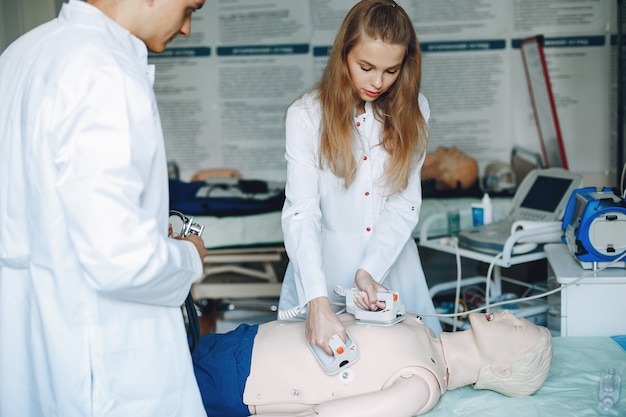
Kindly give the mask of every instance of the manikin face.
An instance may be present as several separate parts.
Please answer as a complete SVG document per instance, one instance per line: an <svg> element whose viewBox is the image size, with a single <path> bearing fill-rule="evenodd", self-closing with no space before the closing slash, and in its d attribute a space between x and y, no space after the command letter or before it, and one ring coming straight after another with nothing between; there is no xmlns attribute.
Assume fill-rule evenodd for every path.
<svg viewBox="0 0 626 417"><path fill-rule="evenodd" d="M525 319L516 317L507 310L491 313L474 313L470 315L471 330L473 331L476 340L476 344L481 355L485 361L493 363L508 363L527 351L537 343L541 335L540 329L536 325Z"/></svg>
<svg viewBox="0 0 626 417"><path fill-rule="evenodd" d="M142 39L150 51L157 53L163 52L169 42L179 35L186 37L189 36L191 29L191 17L193 12L201 8L204 4L206 0L148 0L148 15L146 19L149 23L144 25L138 29L135 35Z"/></svg>
<svg viewBox="0 0 626 417"><path fill-rule="evenodd" d="M387 91L398 78L406 49L403 45L386 43L379 39L374 39L363 36L360 42L355 45L347 55L347 60L350 76L354 86L358 92L359 96L363 102L376 100L380 95ZM364 103L359 103L358 109L364 111L363 107Z"/></svg>

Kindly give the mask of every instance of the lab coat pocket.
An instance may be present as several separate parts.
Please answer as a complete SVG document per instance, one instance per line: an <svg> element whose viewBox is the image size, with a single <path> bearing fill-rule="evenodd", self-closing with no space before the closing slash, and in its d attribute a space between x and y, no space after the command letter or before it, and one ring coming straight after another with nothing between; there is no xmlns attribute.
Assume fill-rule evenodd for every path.
<svg viewBox="0 0 626 417"><path fill-rule="evenodd" d="M184 383L189 383L189 373L192 369L184 329L180 322L180 318L156 313L159 319L142 317L141 319L101 328L101 343L94 344L101 347L101 352L94 349L92 374L94 409L100 409L106 415L178 415L181 390L187 389Z"/></svg>

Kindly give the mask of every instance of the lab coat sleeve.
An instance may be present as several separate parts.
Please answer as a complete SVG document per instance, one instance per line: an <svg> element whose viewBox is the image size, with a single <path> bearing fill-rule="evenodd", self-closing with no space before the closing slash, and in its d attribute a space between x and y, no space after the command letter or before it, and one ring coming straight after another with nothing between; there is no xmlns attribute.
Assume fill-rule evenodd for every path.
<svg viewBox="0 0 626 417"><path fill-rule="evenodd" d="M426 151L424 153L410 176L407 187L400 192L388 197L384 203L380 214L376 222L372 237L368 243L360 268L368 271L377 282L383 282L408 240L411 239L412 233L418 223L422 200L421 171L425 159ZM430 110L427 99L420 93L419 100L420 109L424 118L428 122L430 114Z"/></svg>
<svg viewBox="0 0 626 417"><path fill-rule="evenodd" d="M286 122L286 150L287 170L286 199L282 214L282 226L286 250L295 273L295 280L300 304L304 305L312 299L322 296L327 296L326 282L322 267L321 219L318 158L319 142L319 109L300 101L291 106L287 111Z"/></svg>
<svg viewBox="0 0 626 417"><path fill-rule="evenodd" d="M50 134L53 139L58 191L69 236L86 280L95 290L116 299L157 305L180 306L188 293L192 282L201 275L202 263L192 243L167 238L168 210L168 196L163 137L151 83L145 74L111 61L106 53L96 57L91 56L86 62L98 62L87 66L71 80L60 79L58 83L72 83L73 88L59 88L61 92L66 91L51 108L64 110L50 124Z"/></svg>

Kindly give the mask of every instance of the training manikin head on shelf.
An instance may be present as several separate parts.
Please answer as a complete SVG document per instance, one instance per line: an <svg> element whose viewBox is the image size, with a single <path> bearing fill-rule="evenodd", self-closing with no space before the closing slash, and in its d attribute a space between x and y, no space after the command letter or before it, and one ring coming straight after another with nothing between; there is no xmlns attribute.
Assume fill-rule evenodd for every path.
<svg viewBox="0 0 626 417"><path fill-rule="evenodd" d="M361 417L386 415L391 409L396 417L420 415L432 409L447 390L471 384L478 389L490 389L509 396L528 396L537 391L546 380L552 361L552 341L549 331L507 311L469 315L471 327L465 331L441 334L438 339L419 318L408 317L400 323L387 327L356 324L353 316L346 314L339 316L360 352L359 360L334 375L325 374L312 353L303 334L304 322L275 321L257 326L246 326L227 334L205 336L193 356L201 392L210 415L220 415L216 408L224 405L223 389L242 393L234 400L247 413L266 416L286 415L297 416L356 416ZM250 345L247 353L217 355L219 343L231 336L235 337L234 346ZM239 380L226 388L220 372L228 361L238 361ZM238 339L235 333L245 331L247 339Z"/></svg>

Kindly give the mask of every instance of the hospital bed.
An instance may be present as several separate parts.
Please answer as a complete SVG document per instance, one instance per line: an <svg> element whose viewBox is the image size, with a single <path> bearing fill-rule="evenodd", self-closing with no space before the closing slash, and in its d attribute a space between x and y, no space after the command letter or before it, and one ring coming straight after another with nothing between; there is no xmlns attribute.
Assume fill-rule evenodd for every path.
<svg viewBox="0 0 626 417"><path fill-rule="evenodd" d="M626 416L626 382L622 383L619 402L614 414L601 414L597 407L601 372L608 368L616 368L624 380L626 373L626 336L606 337L592 337L554 337L554 360L547 380L543 387L532 397L510 398L492 391L476 390L469 386L447 392L432 411L425 415L429 417L444 417L453 416L476 417L585 417L609 415Z"/></svg>
<svg viewBox="0 0 626 417"><path fill-rule="evenodd" d="M204 262L204 274L192 287L193 299L206 299L276 297L280 294L282 274L281 266L286 260L281 224L281 212L277 210L272 212L234 216L216 216L194 215L192 220L204 226L203 239L209 253ZM480 202L480 198L468 197L455 197L453 198L424 198L420 214L420 222L434 214L444 212L453 206L462 212L473 204ZM495 218L503 217L510 207L511 198L492 198ZM430 237L447 235L447 224L435 224L429 230ZM471 226L471 216L462 215L460 220L462 229ZM412 233L415 239L419 238L419 224ZM224 282L224 276L230 277Z"/></svg>

